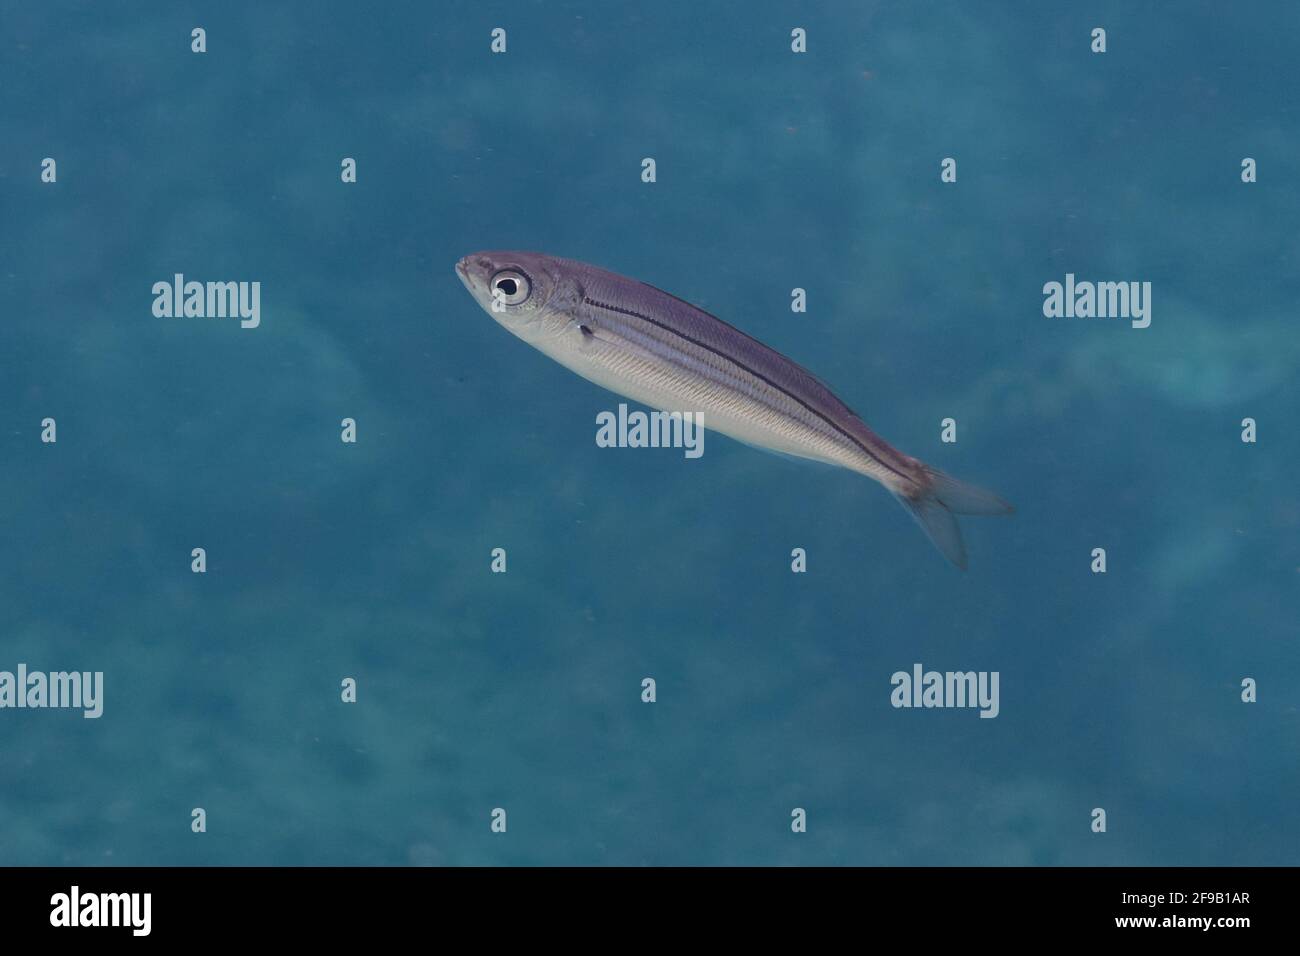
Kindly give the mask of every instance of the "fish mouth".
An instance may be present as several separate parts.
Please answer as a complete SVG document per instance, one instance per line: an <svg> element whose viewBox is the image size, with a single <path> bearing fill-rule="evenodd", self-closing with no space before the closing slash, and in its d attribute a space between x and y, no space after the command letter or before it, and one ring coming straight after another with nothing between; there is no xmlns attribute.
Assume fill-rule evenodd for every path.
<svg viewBox="0 0 1300 956"><path fill-rule="evenodd" d="M469 293L477 299L479 294L479 289L474 274L471 270L472 262L471 257L466 257L460 258L455 265L455 271L462 283Z"/></svg>

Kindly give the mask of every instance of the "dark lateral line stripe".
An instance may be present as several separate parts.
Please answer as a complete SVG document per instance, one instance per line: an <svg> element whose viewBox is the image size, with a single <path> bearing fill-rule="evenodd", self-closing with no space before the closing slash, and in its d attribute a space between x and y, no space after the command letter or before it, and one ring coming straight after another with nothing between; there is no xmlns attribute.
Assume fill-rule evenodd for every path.
<svg viewBox="0 0 1300 956"><path fill-rule="evenodd" d="M602 302L583 296L584 304L643 320L737 366L783 395L799 404L815 417L828 425L862 450L871 460L876 461L892 473L908 481L912 479L898 471L889 463L883 460L855 436L846 431L829 417L767 377L733 357L685 334L678 330L643 313Z"/></svg>

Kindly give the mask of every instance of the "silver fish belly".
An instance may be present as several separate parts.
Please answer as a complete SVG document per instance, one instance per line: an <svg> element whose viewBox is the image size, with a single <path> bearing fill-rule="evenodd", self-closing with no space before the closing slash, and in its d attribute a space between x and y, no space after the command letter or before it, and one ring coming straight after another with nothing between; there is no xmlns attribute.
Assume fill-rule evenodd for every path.
<svg viewBox="0 0 1300 956"><path fill-rule="evenodd" d="M994 494L957 481L890 446L810 372L720 319L650 285L583 263L534 252L479 252L459 260L455 269L474 299L506 329L581 376L616 393L663 411L700 411L706 427L752 445L844 467L879 481L909 510L942 553L958 567L966 567L965 549L953 514L1008 514L1013 508Z"/></svg>

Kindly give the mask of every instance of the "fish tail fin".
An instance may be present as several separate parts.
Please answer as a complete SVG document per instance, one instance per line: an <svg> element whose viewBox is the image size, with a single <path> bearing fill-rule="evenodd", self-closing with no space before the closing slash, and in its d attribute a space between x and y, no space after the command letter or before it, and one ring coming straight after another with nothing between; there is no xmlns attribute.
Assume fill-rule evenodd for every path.
<svg viewBox="0 0 1300 956"><path fill-rule="evenodd" d="M964 483L922 463L922 478L911 492L894 491L895 496L921 527L934 545L953 564L964 571L967 567L967 558L965 548L955 514L981 515L1006 515L1014 512L1013 506L989 491Z"/></svg>

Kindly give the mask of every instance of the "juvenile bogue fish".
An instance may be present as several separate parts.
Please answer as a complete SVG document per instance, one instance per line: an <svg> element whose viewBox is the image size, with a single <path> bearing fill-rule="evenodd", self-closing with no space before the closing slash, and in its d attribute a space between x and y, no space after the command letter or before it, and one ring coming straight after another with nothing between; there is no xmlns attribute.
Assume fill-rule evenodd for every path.
<svg viewBox="0 0 1300 956"><path fill-rule="evenodd" d="M966 568L966 553L954 514L1008 515L1014 508L996 495L954 479L888 445L809 371L716 317L650 285L580 262L529 252L502 251L473 253L457 262L456 273L482 308L510 332L581 376L616 393L659 410L701 412L704 426L753 446L848 468L882 483L914 517L944 556L959 568Z"/></svg>

